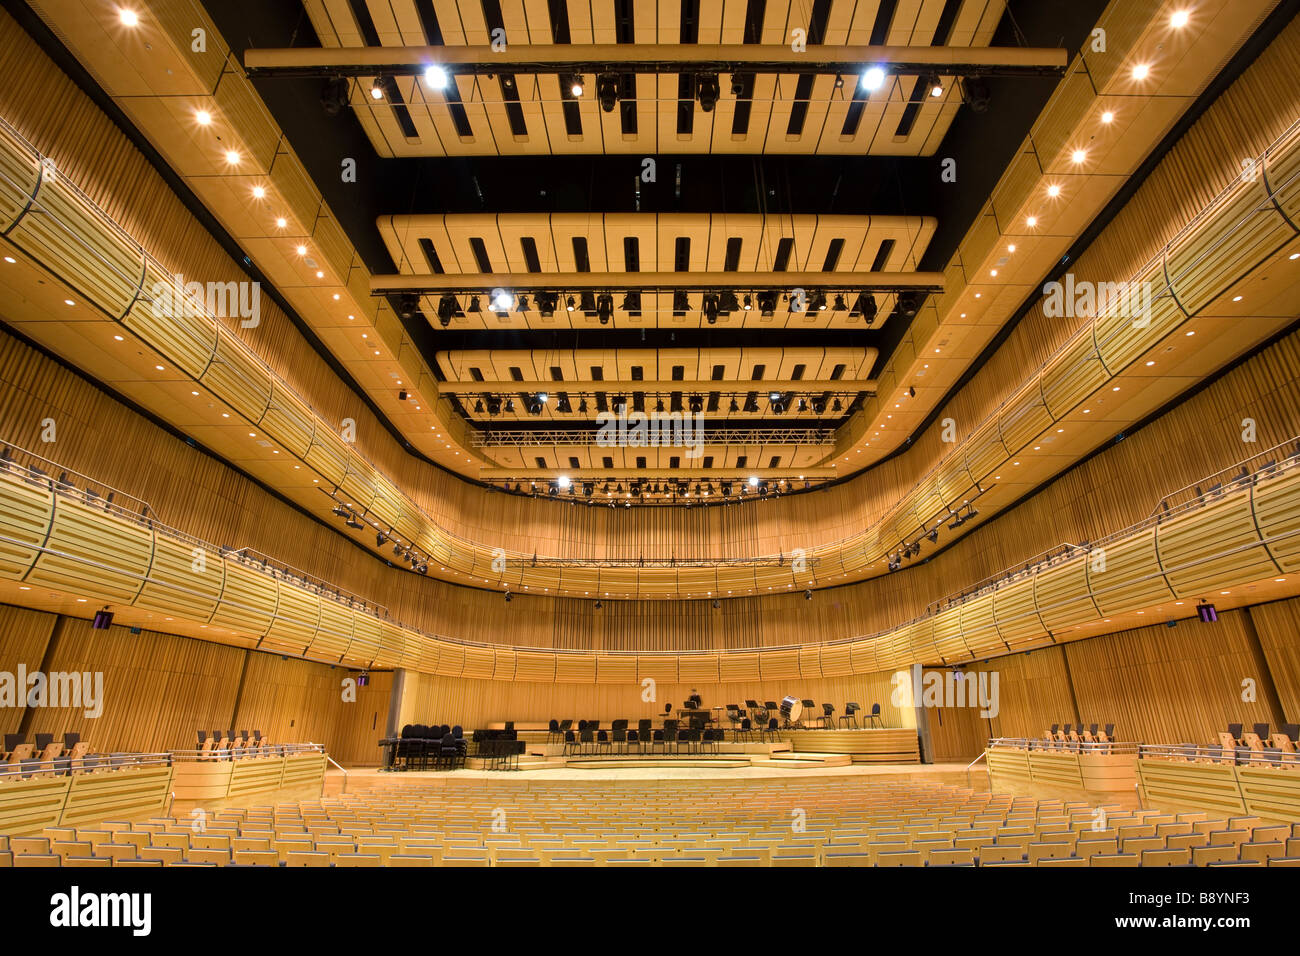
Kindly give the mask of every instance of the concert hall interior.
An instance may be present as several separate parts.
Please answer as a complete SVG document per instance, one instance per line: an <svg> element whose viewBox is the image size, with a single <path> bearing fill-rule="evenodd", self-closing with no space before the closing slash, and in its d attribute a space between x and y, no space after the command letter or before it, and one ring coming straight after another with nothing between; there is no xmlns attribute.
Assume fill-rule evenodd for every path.
<svg viewBox="0 0 1300 956"><path fill-rule="evenodd" d="M1129 867L1300 866L1300 0L0 0L0 452L0 867L848 866Z"/></svg>

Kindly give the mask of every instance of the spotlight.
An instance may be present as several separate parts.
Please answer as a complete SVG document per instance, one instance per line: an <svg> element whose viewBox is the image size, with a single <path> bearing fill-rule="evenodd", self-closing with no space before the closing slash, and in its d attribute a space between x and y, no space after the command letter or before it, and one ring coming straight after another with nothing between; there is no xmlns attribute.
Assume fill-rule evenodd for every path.
<svg viewBox="0 0 1300 956"><path fill-rule="evenodd" d="M325 113L330 116L337 116L349 106L349 81L344 77L332 77L325 82L320 95L320 103Z"/></svg>
<svg viewBox="0 0 1300 956"><path fill-rule="evenodd" d="M580 310L589 315L595 314L596 310L595 296L592 291L585 291L580 294Z"/></svg>
<svg viewBox="0 0 1300 956"><path fill-rule="evenodd" d="M937 542L939 535L938 524L936 527L928 532L927 533L926 537L933 543Z"/></svg>
<svg viewBox="0 0 1300 956"><path fill-rule="evenodd" d="M482 399L478 399L475 404L474 409L475 413L480 414L484 413L484 404Z"/></svg>
<svg viewBox="0 0 1300 956"><path fill-rule="evenodd" d="M918 294L914 292L908 291L899 294L897 298L897 304L900 314L906 317L914 317L919 307Z"/></svg>
<svg viewBox="0 0 1300 956"><path fill-rule="evenodd" d="M505 412L508 414L514 413L515 409L513 399L508 398L505 403Z"/></svg>
<svg viewBox="0 0 1300 956"><path fill-rule="evenodd" d="M603 603L599 600L597 600L594 605L595 610L601 610L603 607Z"/></svg>
<svg viewBox="0 0 1300 956"><path fill-rule="evenodd" d="M739 411L739 407L734 397L730 400L729 409L729 413L736 413Z"/></svg>
<svg viewBox="0 0 1300 956"><path fill-rule="evenodd" d="M107 630L111 627L114 616L112 612L105 608L95 613L91 625L92 629L103 630Z"/></svg>
<svg viewBox="0 0 1300 956"><path fill-rule="evenodd" d="M812 308L817 311L825 311L827 307L827 301L825 293L817 290L813 295L812 300Z"/></svg>
<svg viewBox="0 0 1300 956"><path fill-rule="evenodd" d="M513 303L513 298L507 290L501 289L497 289L492 292L491 305L493 311L504 313L509 311Z"/></svg>
<svg viewBox="0 0 1300 956"><path fill-rule="evenodd" d="M399 391L398 395L399 401L406 401L408 397L407 391L403 389Z"/></svg>
<svg viewBox="0 0 1300 956"><path fill-rule="evenodd" d="M629 291L625 295L620 308L631 315L639 315L641 310L641 293L638 291Z"/></svg>
<svg viewBox="0 0 1300 956"><path fill-rule="evenodd" d="M558 297L555 293L540 291L534 294L534 299L541 315L545 317L549 317L553 315L558 302Z"/></svg>
<svg viewBox="0 0 1300 956"><path fill-rule="evenodd" d="M716 294L708 293L703 296L703 306L707 322L711 325L716 324L719 311L719 299Z"/></svg>
<svg viewBox="0 0 1300 956"><path fill-rule="evenodd" d="M737 98L741 98L745 96L752 80L750 74L740 73L733 73L731 76L730 85L731 95Z"/></svg>
<svg viewBox="0 0 1300 956"><path fill-rule="evenodd" d="M839 412L842 410L842 406L841 402L839 398L835 398L833 401L832 408L833 412Z"/></svg>
<svg viewBox="0 0 1300 956"><path fill-rule="evenodd" d="M566 299L566 310L571 313L575 310L575 302L574 297L570 295Z"/></svg>
<svg viewBox="0 0 1300 956"><path fill-rule="evenodd" d="M879 67L871 67L861 74L860 80L860 84L862 88L868 91L873 91L880 88L883 84L885 79L885 71Z"/></svg>
<svg viewBox="0 0 1300 956"><path fill-rule="evenodd" d="M570 93L572 97L577 98L581 97L584 92L583 80L580 74L568 78L566 82Z"/></svg>
<svg viewBox="0 0 1300 956"><path fill-rule="evenodd" d="M711 603L712 608L716 610L720 608L720 600L714 598Z"/></svg>
<svg viewBox="0 0 1300 956"><path fill-rule="evenodd" d="M603 73L598 75L596 86L597 98L602 110L608 113L613 111L617 103L619 79L616 73Z"/></svg>
<svg viewBox="0 0 1300 956"><path fill-rule="evenodd" d="M751 311L753 307L753 300L751 294L745 294L743 301L743 309L746 311Z"/></svg>
<svg viewBox="0 0 1300 956"><path fill-rule="evenodd" d="M602 293L597 297L596 306L596 310L601 324L608 324L612 316L613 306L612 294L606 293Z"/></svg>
<svg viewBox="0 0 1300 956"><path fill-rule="evenodd" d="M336 504L332 510L332 513L337 516L346 518L350 516L351 512L340 504Z"/></svg>
<svg viewBox="0 0 1300 956"><path fill-rule="evenodd" d="M382 78L377 78L370 89L370 95L373 100L382 100L384 96L383 82Z"/></svg>
<svg viewBox="0 0 1300 956"><path fill-rule="evenodd" d="M966 77L962 83L964 102L976 113L984 113L988 111L990 103L990 90L986 81L978 77Z"/></svg>
<svg viewBox="0 0 1300 956"><path fill-rule="evenodd" d="M717 74L712 73L698 74L696 79L697 95L701 108L705 112L712 112L717 102L719 95L719 83Z"/></svg>
<svg viewBox="0 0 1300 956"><path fill-rule="evenodd" d="M1198 618L1203 623L1216 623L1218 619L1217 612L1215 605L1202 600L1197 607Z"/></svg>
<svg viewBox="0 0 1300 956"><path fill-rule="evenodd" d="M569 489L571 486L571 479L565 475L561 475L557 480L557 484L560 489L565 490Z"/></svg>
<svg viewBox="0 0 1300 956"><path fill-rule="evenodd" d="M454 296L448 294L440 297L437 313L440 324L445 327L449 325L452 318L459 310L457 301Z"/></svg>
<svg viewBox="0 0 1300 956"><path fill-rule="evenodd" d="M499 399L495 398L490 398L487 402L487 410L489 415L494 416L498 415L501 410L501 403Z"/></svg>
<svg viewBox="0 0 1300 956"><path fill-rule="evenodd" d="M750 476L747 481L750 488L756 488L759 484L759 480L757 476Z"/></svg>
<svg viewBox="0 0 1300 956"><path fill-rule="evenodd" d="M813 596L811 589L806 589L804 593L805 600L811 601Z"/></svg>
<svg viewBox="0 0 1300 956"><path fill-rule="evenodd" d="M758 293L757 299L760 310L763 315L773 315L775 311L777 296L776 292L771 290Z"/></svg>
<svg viewBox="0 0 1300 956"><path fill-rule="evenodd" d="M510 603L512 600L512 594L508 591L504 591L504 599L506 603Z"/></svg>
<svg viewBox="0 0 1300 956"><path fill-rule="evenodd" d="M944 92L944 88L940 79L936 74L931 74L925 80L928 91L930 97L935 98L941 97Z"/></svg>
<svg viewBox="0 0 1300 956"><path fill-rule="evenodd" d="M423 74L423 78L426 85L433 89L441 90L446 87L449 81L449 76L444 68L431 65L426 68Z"/></svg>
<svg viewBox="0 0 1300 956"><path fill-rule="evenodd" d="M529 304L527 295L519 294L517 302L517 310L521 313L525 313L529 311Z"/></svg>
<svg viewBox="0 0 1300 956"><path fill-rule="evenodd" d="M673 295L673 309L674 313L684 313L690 310L690 303L689 298L686 292L682 290L676 290Z"/></svg>
<svg viewBox="0 0 1300 956"><path fill-rule="evenodd" d="M834 304L834 311L846 311L847 307L847 304L843 294L836 294Z"/></svg>
<svg viewBox="0 0 1300 956"><path fill-rule="evenodd" d="M403 293L398 300L398 312L400 317L404 319L409 319L413 318L420 308L420 295L412 293Z"/></svg>

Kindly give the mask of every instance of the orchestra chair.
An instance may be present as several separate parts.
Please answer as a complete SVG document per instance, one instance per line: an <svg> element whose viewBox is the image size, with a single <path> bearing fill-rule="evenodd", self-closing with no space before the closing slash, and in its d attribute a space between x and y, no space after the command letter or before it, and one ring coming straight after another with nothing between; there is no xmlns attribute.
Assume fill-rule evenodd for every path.
<svg viewBox="0 0 1300 956"><path fill-rule="evenodd" d="M856 714L860 709L860 705L855 702L847 702L845 706L845 712L838 719L838 723L843 727L851 727L856 730L858 726Z"/></svg>
<svg viewBox="0 0 1300 956"><path fill-rule="evenodd" d="M883 723L881 719L881 709L879 703L873 703L871 711L867 718L870 721L874 722L875 725L883 727Z"/></svg>
<svg viewBox="0 0 1300 956"><path fill-rule="evenodd" d="M823 713L821 719L822 725L822 729L833 729L834 725L834 713L835 709L833 704L827 703L822 704Z"/></svg>

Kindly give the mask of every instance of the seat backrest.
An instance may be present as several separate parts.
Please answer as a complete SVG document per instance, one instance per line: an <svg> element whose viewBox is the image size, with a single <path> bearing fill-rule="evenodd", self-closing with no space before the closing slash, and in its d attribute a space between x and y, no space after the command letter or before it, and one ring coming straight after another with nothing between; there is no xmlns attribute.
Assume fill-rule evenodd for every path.
<svg viewBox="0 0 1300 956"><path fill-rule="evenodd" d="M1242 723L1230 723L1228 726L1228 733L1235 739L1240 739L1242 733L1243 725Z"/></svg>
<svg viewBox="0 0 1300 956"><path fill-rule="evenodd" d="M856 702L846 702L845 711L848 714L854 714L860 709L860 705Z"/></svg>
<svg viewBox="0 0 1300 956"><path fill-rule="evenodd" d="M829 716L833 714L834 708L832 704L828 703L824 703L822 704L824 715Z"/></svg>
<svg viewBox="0 0 1300 956"><path fill-rule="evenodd" d="M1294 743L1300 743L1300 723L1287 723L1282 726L1282 732Z"/></svg>
<svg viewBox="0 0 1300 956"><path fill-rule="evenodd" d="M1269 735L1268 733L1269 727L1269 723L1255 723L1253 726L1253 730L1257 737L1261 739L1267 739Z"/></svg>
<svg viewBox="0 0 1300 956"><path fill-rule="evenodd" d="M594 732L589 726L585 726L580 731L580 739L584 742L591 742L594 738Z"/></svg>
<svg viewBox="0 0 1300 956"><path fill-rule="evenodd" d="M53 733L38 733L34 735L35 749L38 752L43 752L50 744L54 738Z"/></svg>
<svg viewBox="0 0 1300 956"><path fill-rule="evenodd" d="M881 712L881 708L879 703L873 703L872 710L871 712L872 716L879 716Z"/></svg>
<svg viewBox="0 0 1300 956"><path fill-rule="evenodd" d="M550 719L548 726L548 732L557 732L559 729L559 723L557 719Z"/></svg>
<svg viewBox="0 0 1300 956"><path fill-rule="evenodd" d="M642 733L649 731L652 725L652 720L648 718L644 718L638 720L638 728Z"/></svg>

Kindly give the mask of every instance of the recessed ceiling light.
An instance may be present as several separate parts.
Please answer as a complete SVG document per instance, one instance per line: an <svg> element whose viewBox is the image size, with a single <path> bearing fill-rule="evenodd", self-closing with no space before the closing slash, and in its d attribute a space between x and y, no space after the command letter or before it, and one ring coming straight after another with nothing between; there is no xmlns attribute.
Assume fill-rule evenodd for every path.
<svg viewBox="0 0 1300 956"><path fill-rule="evenodd" d="M1186 337L1190 337L1195 335L1195 331L1193 330L1189 330L1189 331L1185 333Z"/></svg>
<svg viewBox="0 0 1300 956"><path fill-rule="evenodd" d="M1014 253L1017 248L1015 244L1009 244L1007 247L1007 251L1010 253Z"/></svg>
<svg viewBox="0 0 1300 956"><path fill-rule="evenodd" d="M155 365L155 369L161 371L165 370L163 365Z"/></svg>
<svg viewBox="0 0 1300 956"><path fill-rule="evenodd" d="M13 257L8 256L4 256L4 261L13 265L16 261Z"/></svg>
<svg viewBox="0 0 1300 956"><path fill-rule="evenodd" d="M237 165L241 159L239 152L234 150L230 150L225 153L226 162L231 165Z"/></svg>
<svg viewBox="0 0 1300 956"><path fill-rule="evenodd" d="M1101 116L1101 122L1105 124L1110 124L1114 119L1114 113L1108 110L1103 112Z"/></svg>
<svg viewBox="0 0 1300 956"><path fill-rule="evenodd" d="M1087 151L1082 149L1077 149L1073 151L1071 156L1072 160L1076 165L1081 164L1087 159Z"/></svg>
<svg viewBox="0 0 1300 956"><path fill-rule="evenodd" d="M1171 26L1176 29L1180 29L1188 24L1189 18L1189 12L1185 10L1181 10L1173 13L1170 19Z"/></svg>
<svg viewBox="0 0 1300 956"><path fill-rule="evenodd" d="M114 335L113 338L117 341L124 341L123 336L119 335Z"/></svg>
<svg viewBox="0 0 1300 956"><path fill-rule="evenodd" d="M1138 64L1133 67L1132 72L1132 78L1136 80L1142 80L1148 77L1149 73L1149 66L1145 64Z"/></svg>
<svg viewBox="0 0 1300 956"><path fill-rule="evenodd" d="M992 277L996 277L998 275L998 271L997 269L993 269L989 271Z"/></svg>
<svg viewBox="0 0 1300 956"><path fill-rule="evenodd" d="M1031 228L1035 227L1038 221L1037 217L1033 216L1029 216L1026 220L1026 224Z"/></svg>
<svg viewBox="0 0 1300 956"><path fill-rule="evenodd" d="M1054 184L1049 186L1047 192L1049 196L1054 198L1059 196L1062 188L1058 185Z"/></svg>
<svg viewBox="0 0 1300 956"><path fill-rule="evenodd" d="M1146 367L1150 367L1152 366L1156 363L1152 360L1145 363Z"/></svg>
<svg viewBox="0 0 1300 956"><path fill-rule="evenodd" d="M258 185L253 187L252 192L255 199L263 199L267 193L263 186Z"/></svg>
<svg viewBox="0 0 1300 956"><path fill-rule="evenodd" d="M65 299L64 301L66 306L74 306L75 304L74 300L69 299Z"/></svg>
<svg viewBox="0 0 1300 956"><path fill-rule="evenodd" d="M1238 295L1233 297L1232 301L1235 302L1241 301L1243 297L1240 295Z"/></svg>
<svg viewBox="0 0 1300 956"><path fill-rule="evenodd" d="M307 247L304 245L299 245L296 247L296 251L299 256L305 256L307 252Z"/></svg>
<svg viewBox="0 0 1300 956"><path fill-rule="evenodd" d="M1289 256L1289 260L1293 260L1300 259L1300 253L1294 253ZM13 260L6 257L8 261L12 262Z"/></svg>
<svg viewBox="0 0 1300 956"><path fill-rule="evenodd" d="M276 226L282 229L287 226L287 221L284 217L280 217L276 219Z"/></svg>
<svg viewBox="0 0 1300 956"><path fill-rule="evenodd" d="M139 22L138 14L134 11L126 8L119 9L119 20L124 26L131 27L137 26Z"/></svg>

